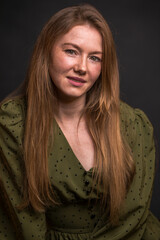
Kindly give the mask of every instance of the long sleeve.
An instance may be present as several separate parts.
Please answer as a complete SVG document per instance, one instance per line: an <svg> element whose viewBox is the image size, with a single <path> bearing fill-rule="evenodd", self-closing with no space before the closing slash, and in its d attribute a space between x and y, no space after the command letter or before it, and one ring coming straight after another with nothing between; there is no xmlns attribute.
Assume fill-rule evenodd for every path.
<svg viewBox="0 0 160 240"><path fill-rule="evenodd" d="M24 105L24 99L10 100L1 105L0 112L0 177L1 189L0 222L0 239L6 240L17 240L16 229L20 231L19 239L32 240L44 240L46 232L46 222L44 213L36 213L28 209L22 211L18 211L17 207L21 202L23 168L23 162L22 145L24 130L24 116L25 112ZM10 212L9 217L7 212Z"/></svg>
<svg viewBox="0 0 160 240"><path fill-rule="evenodd" d="M136 169L136 172L131 185L128 191L124 204L121 209L120 220L117 226L112 227L107 221L107 216L104 214L99 225L95 231L94 236L96 240L106 239L123 240L160 240L160 222L152 214L149 209L150 207L150 203L154 178L155 166L155 149L153 135L153 128L150 122L144 112L138 109L134 109L122 102L121 109L121 125L122 133L129 145L132 151Z"/></svg>
<svg viewBox="0 0 160 240"><path fill-rule="evenodd" d="M126 199L124 216L126 216L125 225L128 225L128 229L132 229L131 232L132 232L130 239L156 240L160 240L160 222L154 217L150 211L150 204L154 179L155 171L155 149L153 132L153 128L149 120L142 110L134 109L132 118L126 127L125 134L133 153L133 158L135 162L136 168L136 173L131 186L127 195Z"/></svg>

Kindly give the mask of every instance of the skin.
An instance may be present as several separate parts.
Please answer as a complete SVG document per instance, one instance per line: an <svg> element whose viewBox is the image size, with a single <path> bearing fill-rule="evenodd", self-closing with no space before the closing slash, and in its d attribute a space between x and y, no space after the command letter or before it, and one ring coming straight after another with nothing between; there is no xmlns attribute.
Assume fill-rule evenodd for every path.
<svg viewBox="0 0 160 240"><path fill-rule="evenodd" d="M101 72L102 52L102 38L99 32L93 27L87 24L83 25L78 25L74 27L67 33L58 39L54 45L51 52L51 60L49 70L51 78L57 89L58 95L58 106L56 110L55 118L58 123L78 160L86 171L90 170L94 165L94 147L93 142L86 125L85 116L80 118L83 109L85 105L86 95L89 90L97 80Z"/></svg>
<svg viewBox="0 0 160 240"><path fill-rule="evenodd" d="M58 91L59 97L59 101L63 101L67 102L70 101L74 101L77 97L84 105L87 91L90 89L98 78L101 72L102 46L102 38L99 32L95 28L88 25L79 25L74 27L67 33L58 39L54 45L51 54L51 60L49 69L52 80L56 86ZM82 79L79 81L72 79L74 77Z"/></svg>

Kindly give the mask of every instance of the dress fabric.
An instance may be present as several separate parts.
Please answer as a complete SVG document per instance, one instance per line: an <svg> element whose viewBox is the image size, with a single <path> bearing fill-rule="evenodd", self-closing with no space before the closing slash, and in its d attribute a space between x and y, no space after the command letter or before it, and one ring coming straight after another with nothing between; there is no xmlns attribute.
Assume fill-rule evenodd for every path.
<svg viewBox="0 0 160 240"><path fill-rule="evenodd" d="M131 148L136 167L136 173L128 192L120 216L120 220L118 224L113 227L108 220L107 212L102 209L100 204L101 194L101 189L97 197L96 190L91 192L92 180L92 173L93 169L86 171L76 157L63 133L55 121L53 119L54 129L54 144L49 153L48 162L49 174L50 180L58 199L61 205L47 209L45 213L38 213L28 208L22 211L18 211L16 207L20 204L21 199L23 172L23 152L22 147L26 109L25 98L18 98L13 100L8 100L1 105L0 112L0 165L1 195L0 216L0 240L15 240L19 239L32 240L86 240L90 239L101 240L118 240L122 239L127 240L160 240L160 223L152 214L149 210L155 169L155 150L153 138L153 129L151 124L146 116L141 110L132 108L125 103L121 102L121 130L123 135ZM13 211L14 218L8 217L7 212ZM21 232L21 236L16 236L16 226Z"/></svg>

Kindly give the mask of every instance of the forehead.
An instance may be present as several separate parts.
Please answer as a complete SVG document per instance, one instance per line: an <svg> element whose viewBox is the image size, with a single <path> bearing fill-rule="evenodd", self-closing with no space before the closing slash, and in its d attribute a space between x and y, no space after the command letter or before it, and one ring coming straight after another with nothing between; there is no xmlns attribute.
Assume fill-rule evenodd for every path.
<svg viewBox="0 0 160 240"><path fill-rule="evenodd" d="M80 45L88 45L92 47L96 48L96 50L102 50L102 37L98 30L94 27L88 24L84 24L86 25L77 25L73 27L65 34L60 37L57 41L57 43L61 44L69 42ZM98 48L100 49L97 49Z"/></svg>

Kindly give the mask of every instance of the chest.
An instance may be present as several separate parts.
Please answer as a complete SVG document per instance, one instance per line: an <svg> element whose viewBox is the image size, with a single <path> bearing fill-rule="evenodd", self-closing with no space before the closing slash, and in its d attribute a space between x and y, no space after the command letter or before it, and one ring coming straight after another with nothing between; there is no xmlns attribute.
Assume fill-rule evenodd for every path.
<svg viewBox="0 0 160 240"><path fill-rule="evenodd" d="M79 128L78 130L75 128L70 128L64 129L62 126L61 129L63 133L73 152L77 159L81 164L86 171L90 170L94 165L94 146L93 141L87 129L85 128Z"/></svg>

